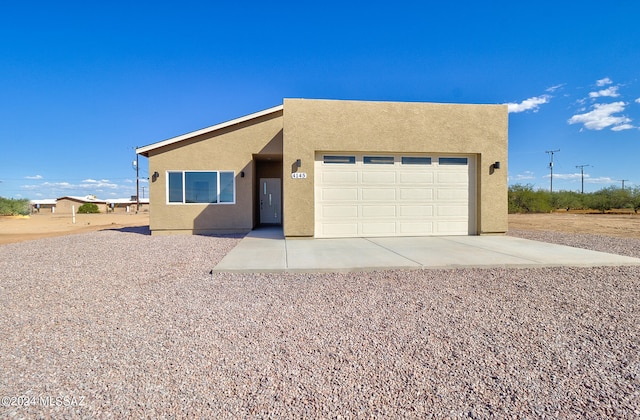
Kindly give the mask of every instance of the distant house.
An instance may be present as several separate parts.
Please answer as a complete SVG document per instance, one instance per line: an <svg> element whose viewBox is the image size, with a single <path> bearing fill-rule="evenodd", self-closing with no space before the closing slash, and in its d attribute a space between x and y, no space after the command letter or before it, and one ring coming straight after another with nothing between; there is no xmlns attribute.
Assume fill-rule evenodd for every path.
<svg viewBox="0 0 640 420"><path fill-rule="evenodd" d="M30 200L31 209L31 213L39 213L43 211L55 213L56 209L56 199L42 199L38 200Z"/></svg>
<svg viewBox="0 0 640 420"><path fill-rule="evenodd" d="M149 198L140 198L139 203L139 210L136 208L138 204L135 195L130 198L126 198L110 199L106 200L107 212L122 213L127 213L139 211L147 212L149 208Z"/></svg>
<svg viewBox="0 0 640 420"><path fill-rule="evenodd" d="M73 213L73 208L75 208L75 212L77 212L80 206L86 203L92 203L98 205L100 212L106 212L106 200L102 200L93 195L88 195L83 197L73 196L66 196L58 198L56 204L56 213L67 214Z"/></svg>
<svg viewBox="0 0 640 420"><path fill-rule="evenodd" d="M286 237L341 237L504 234L507 229L507 165L508 111L506 105L449 104L286 99L282 105L136 149L137 153L149 159L151 209L150 227L153 234L247 232L261 224L282 225Z"/></svg>

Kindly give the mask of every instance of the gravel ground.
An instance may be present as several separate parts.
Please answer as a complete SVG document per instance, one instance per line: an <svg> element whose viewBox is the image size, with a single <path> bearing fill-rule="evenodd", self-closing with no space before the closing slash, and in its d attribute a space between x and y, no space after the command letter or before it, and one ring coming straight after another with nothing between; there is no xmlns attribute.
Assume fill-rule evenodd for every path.
<svg viewBox="0 0 640 420"><path fill-rule="evenodd" d="M0 246L0 390L2 418L75 417L123 418L348 417L535 417L640 418L640 267L502 269L400 270L342 274L268 274L208 273L240 238L191 236L151 237L131 228L60 237ZM510 231L510 234L640 257L640 239Z"/></svg>

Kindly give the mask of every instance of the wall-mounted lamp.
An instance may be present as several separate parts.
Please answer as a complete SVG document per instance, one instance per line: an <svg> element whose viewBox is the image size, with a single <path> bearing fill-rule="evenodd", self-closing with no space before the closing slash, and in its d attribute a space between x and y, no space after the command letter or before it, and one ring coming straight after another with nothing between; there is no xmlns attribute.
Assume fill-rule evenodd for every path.
<svg viewBox="0 0 640 420"><path fill-rule="evenodd" d="M158 178L159 176L159 174L156 170L153 174L154 179L155 178Z"/></svg>
<svg viewBox="0 0 640 420"><path fill-rule="evenodd" d="M301 166L301 159L297 159L296 161L296 165L299 169Z"/></svg>
<svg viewBox="0 0 640 420"><path fill-rule="evenodd" d="M241 178L244 178L245 177L245 173L246 172L242 171L240 173Z"/></svg>
<svg viewBox="0 0 640 420"><path fill-rule="evenodd" d="M493 168L496 169L500 169L500 163L501 162L497 161L493 164Z"/></svg>

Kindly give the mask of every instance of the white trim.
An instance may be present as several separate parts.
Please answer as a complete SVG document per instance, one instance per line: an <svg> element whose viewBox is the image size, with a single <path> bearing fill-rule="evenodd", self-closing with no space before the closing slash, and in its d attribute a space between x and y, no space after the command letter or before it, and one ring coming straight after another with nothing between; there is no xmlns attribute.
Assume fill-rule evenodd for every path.
<svg viewBox="0 0 640 420"><path fill-rule="evenodd" d="M283 105L279 105L274 107L251 114L225 122L185 134L162 141L145 146L136 149L136 153L144 155L150 151L159 148L169 145L194 137L232 126L238 124L267 115L278 112L283 110Z"/></svg>

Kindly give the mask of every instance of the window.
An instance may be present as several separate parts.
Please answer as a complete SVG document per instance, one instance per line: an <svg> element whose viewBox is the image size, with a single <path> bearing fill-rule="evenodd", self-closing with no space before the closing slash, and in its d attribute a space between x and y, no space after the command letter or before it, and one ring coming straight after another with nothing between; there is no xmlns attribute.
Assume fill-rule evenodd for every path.
<svg viewBox="0 0 640 420"><path fill-rule="evenodd" d="M394 157L392 156L364 156L363 159L363 163L366 164L394 164Z"/></svg>
<svg viewBox="0 0 640 420"><path fill-rule="evenodd" d="M172 171L168 173L168 203L205 203L209 204L224 203L235 203L235 174L231 171Z"/></svg>
<svg viewBox="0 0 640 420"><path fill-rule="evenodd" d="M405 165L430 165L431 163L431 157L402 157L402 164Z"/></svg>
<svg viewBox="0 0 640 420"><path fill-rule="evenodd" d="M323 161L326 164L355 164L355 156L339 156L325 155Z"/></svg>
<svg viewBox="0 0 640 420"><path fill-rule="evenodd" d="M439 158L439 164L442 165L467 165L468 159L466 158L446 158L443 157Z"/></svg>

